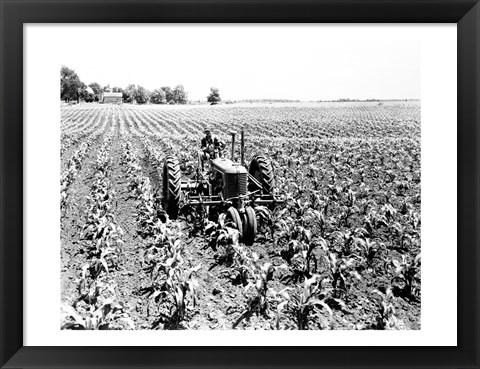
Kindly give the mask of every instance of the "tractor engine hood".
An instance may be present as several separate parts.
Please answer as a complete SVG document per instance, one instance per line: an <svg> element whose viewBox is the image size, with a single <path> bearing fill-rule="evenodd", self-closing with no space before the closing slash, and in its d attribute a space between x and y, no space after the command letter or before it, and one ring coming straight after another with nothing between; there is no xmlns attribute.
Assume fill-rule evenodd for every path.
<svg viewBox="0 0 480 369"><path fill-rule="evenodd" d="M213 160L212 161L212 167L219 171L223 173L230 174L245 174L247 173L247 169L239 163L233 163L230 159L224 158L217 158Z"/></svg>

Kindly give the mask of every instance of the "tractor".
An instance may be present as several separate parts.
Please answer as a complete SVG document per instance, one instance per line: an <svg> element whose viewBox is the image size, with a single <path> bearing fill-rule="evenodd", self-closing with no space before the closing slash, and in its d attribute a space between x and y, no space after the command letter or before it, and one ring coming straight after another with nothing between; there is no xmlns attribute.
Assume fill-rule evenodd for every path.
<svg viewBox="0 0 480 369"><path fill-rule="evenodd" d="M177 219L181 207L188 205L203 209L211 219L223 213L239 232L241 240L247 245L253 245L257 231L257 223L255 211L255 205L265 205L271 208L285 201L274 194L274 176L271 162L263 155L254 156L248 168L244 163L244 130L241 129L241 163L235 162L235 131L230 132L232 138L231 159L225 157L224 146L218 145L212 147L210 158L206 160L204 170L199 156L197 169L193 178L183 179L178 159L171 155L167 156L164 161L162 180L162 206L171 219Z"/></svg>

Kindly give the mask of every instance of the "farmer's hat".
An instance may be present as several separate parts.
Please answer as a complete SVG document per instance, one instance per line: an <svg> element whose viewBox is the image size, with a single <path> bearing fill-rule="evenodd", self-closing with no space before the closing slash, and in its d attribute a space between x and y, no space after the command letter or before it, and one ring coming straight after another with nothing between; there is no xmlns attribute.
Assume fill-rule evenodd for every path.
<svg viewBox="0 0 480 369"><path fill-rule="evenodd" d="M207 132L211 132L210 126L209 128L208 126L204 128L204 132L206 133Z"/></svg>

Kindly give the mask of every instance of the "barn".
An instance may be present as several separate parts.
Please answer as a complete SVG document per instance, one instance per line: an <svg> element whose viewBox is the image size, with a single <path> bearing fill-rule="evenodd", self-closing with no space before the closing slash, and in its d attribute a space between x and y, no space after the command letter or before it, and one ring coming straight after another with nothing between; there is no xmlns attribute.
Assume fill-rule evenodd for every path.
<svg viewBox="0 0 480 369"><path fill-rule="evenodd" d="M122 103L122 92L104 92L100 94L100 100L98 100L102 103L110 103L117 104Z"/></svg>

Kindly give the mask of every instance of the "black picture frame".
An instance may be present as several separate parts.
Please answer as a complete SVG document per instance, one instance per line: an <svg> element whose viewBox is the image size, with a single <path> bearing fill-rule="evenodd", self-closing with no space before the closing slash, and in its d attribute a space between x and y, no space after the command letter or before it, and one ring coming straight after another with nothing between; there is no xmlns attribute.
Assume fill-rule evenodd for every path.
<svg viewBox="0 0 480 369"><path fill-rule="evenodd" d="M76 1L36 0L24 1L0 0L1 29L0 128L1 149L0 174L0 367L5 368L250 368L312 368L316 367L347 368L373 367L392 368L479 368L479 210L480 36L480 6L478 0L368 0L284 1L280 0L240 1L213 0L141 1ZM23 347L23 72L23 23L143 23L148 22L253 23L392 23L457 23L458 57L458 221L458 345L454 347ZM449 296L439 296L439 310L443 299Z"/></svg>

